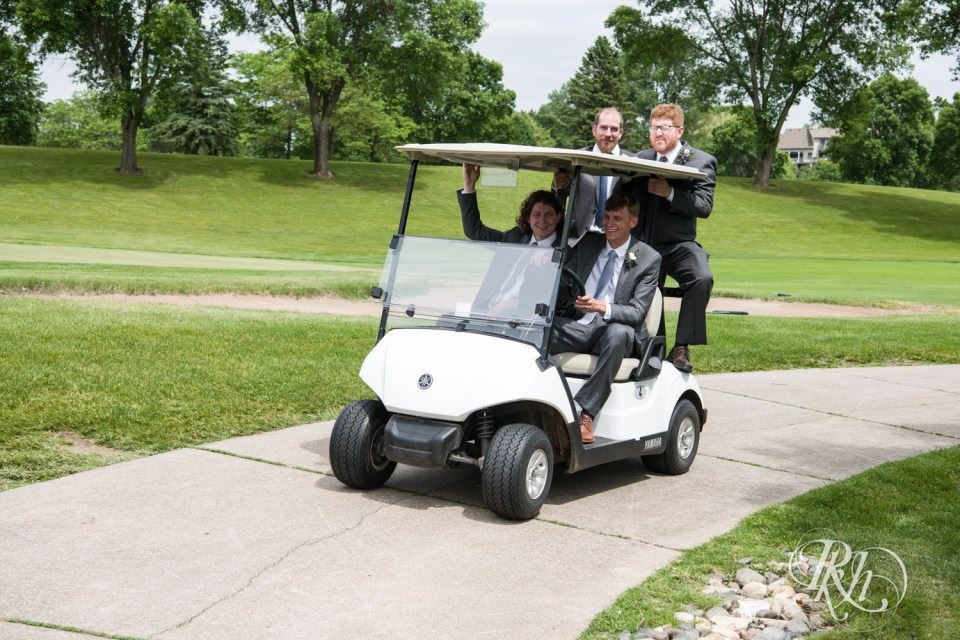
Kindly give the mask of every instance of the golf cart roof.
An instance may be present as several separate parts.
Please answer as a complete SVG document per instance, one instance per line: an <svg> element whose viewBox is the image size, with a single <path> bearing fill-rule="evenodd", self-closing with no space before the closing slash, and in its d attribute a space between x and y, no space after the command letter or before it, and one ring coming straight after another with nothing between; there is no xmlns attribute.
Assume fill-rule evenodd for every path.
<svg viewBox="0 0 960 640"><path fill-rule="evenodd" d="M579 166L583 173L599 175L635 176L656 175L668 178L704 179L706 175L694 168L686 166L581 150L488 143L476 143L452 144L409 144L395 147L411 160L443 159L452 162L504 167L515 170L521 169L550 172L562 167L569 169Z"/></svg>

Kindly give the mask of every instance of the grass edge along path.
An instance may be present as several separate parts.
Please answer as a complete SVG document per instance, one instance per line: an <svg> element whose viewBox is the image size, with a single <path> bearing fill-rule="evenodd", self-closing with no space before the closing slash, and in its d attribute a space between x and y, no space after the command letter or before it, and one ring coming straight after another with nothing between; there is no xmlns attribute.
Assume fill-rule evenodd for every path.
<svg viewBox="0 0 960 640"><path fill-rule="evenodd" d="M730 578L740 566L735 560L752 556L754 564L787 560L787 555L813 532L829 531L831 537L850 545L854 551L875 547L890 549L901 557L907 569L908 585L905 598L894 612L885 614L852 613L849 623L813 636L820 640L946 639L960 637L960 513L956 500L960 489L960 445L884 464L749 515L730 531L686 552L639 584L622 594L609 608L597 615L581 636L581 640L615 639L622 631L677 623L673 614L691 605L706 611L721 600L701 593L709 575L716 570Z"/></svg>

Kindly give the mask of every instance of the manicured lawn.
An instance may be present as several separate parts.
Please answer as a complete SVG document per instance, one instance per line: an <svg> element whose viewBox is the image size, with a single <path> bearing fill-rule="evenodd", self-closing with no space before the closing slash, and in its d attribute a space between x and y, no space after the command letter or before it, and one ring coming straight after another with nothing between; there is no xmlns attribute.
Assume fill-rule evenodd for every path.
<svg viewBox="0 0 960 640"><path fill-rule="evenodd" d="M115 176L116 153L0 146L0 238L7 242L133 249L179 253L294 259L378 267L397 224L407 170L405 165L334 163L335 181L317 181L306 176L307 162L142 154L143 177ZM786 291L798 299L866 302L901 301L960 306L960 244L960 193L825 183L783 182L768 190L758 190L743 179L720 179L713 216L700 223L700 239L710 252L717 276L716 292L764 296ZM177 288L177 274L145 279L118 269L106 270L101 277L71 276L66 268L54 279L49 265L24 265L14 274L0 267L0 288L12 289L30 280L35 288L82 287L97 279L102 288L136 291L221 290L243 285L238 274L209 273ZM421 167L408 233L461 237L454 192L460 183L459 167ZM548 185L547 174L521 173L517 189L481 188L480 201L488 225L508 228L524 193ZM301 277L291 274L298 292L338 291L347 295L358 287L328 283L303 285Z"/></svg>
<svg viewBox="0 0 960 640"><path fill-rule="evenodd" d="M347 401L370 394L358 377L359 365L375 340L376 322L289 313L238 311L41 300L0 295L0 490L55 477L137 455L156 452L333 417ZM710 316L711 345L693 351L698 373L803 367L960 361L960 339L955 315L926 315L858 320L813 320L723 316ZM78 441L110 448L103 451L69 445ZM676 315L668 314L671 327Z"/></svg>
<svg viewBox="0 0 960 640"><path fill-rule="evenodd" d="M880 466L748 516L731 531L689 551L622 596L605 611L598 615L581 637L585 640L617 638L621 631L676 623L673 614L691 603L705 610L720 601L700 593L710 573L716 570L731 577L738 567L737 558L753 557L755 563L787 560L786 555L814 531L830 530L830 537L849 544L855 552L875 546L890 549L902 558L909 576L906 596L894 613L880 615L854 612L848 625L814 637L829 640L947 639L960 637L960 511L957 507L957 493L960 486L960 447L953 447Z"/></svg>

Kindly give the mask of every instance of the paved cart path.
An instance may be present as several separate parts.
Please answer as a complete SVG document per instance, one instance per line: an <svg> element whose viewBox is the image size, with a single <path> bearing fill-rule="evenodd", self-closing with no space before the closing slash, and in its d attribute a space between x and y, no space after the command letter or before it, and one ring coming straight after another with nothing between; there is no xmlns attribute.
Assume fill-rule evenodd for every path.
<svg viewBox="0 0 960 640"><path fill-rule="evenodd" d="M312 424L157 455L0 493L0 639L54 640L82 636L22 624L27 621L131 638L191 639L326 638L573 638L618 595L676 557L682 551L732 528L744 515L889 460L960 444L960 421L954 409L960 394L960 365L717 374L699 377L710 413L697 461L688 475L673 478L647 472L640 461L624 461L558 478L539 519L521 524L500 520L481 507L478 471L399 469L386 488L365 493L346 489L331 476L326 454L331 423Z"/></svg>

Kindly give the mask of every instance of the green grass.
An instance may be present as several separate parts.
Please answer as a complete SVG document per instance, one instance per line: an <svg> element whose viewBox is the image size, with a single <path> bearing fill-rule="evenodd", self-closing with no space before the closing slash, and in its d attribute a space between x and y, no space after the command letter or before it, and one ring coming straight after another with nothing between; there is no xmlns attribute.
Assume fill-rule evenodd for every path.
<svg viewBox="0 0 960 640"><path fill-rule="evenodd" d="M360 363L374 342L377 323L368 319L348 320L304 314L165 307L43 300L0 296L0 490L55 477L135 456L334 417L347 401L370 394L357 375ZM693 351L698 373L802 367L960 361L960 335L954 315L925 315L857 320L816 320L723 316L710 316L711 345ZM85 452L70 446L71 433L110 450ZM676 315L668 314L671 327Z"/></svg>
<svg viewBox="0 0 960 640"><path fill-rule="evenodd" d="M296 259L372 267L379 265L390 237L395 232L408 168L403 165L334 163L335 180L321 182L307 176L307 162L142 154L143 176L119 177L111 169L118 163L117 153L33 148L0 147L0 237L6 242L165 251L174 253ZM716 292L763 296L786 290L796 298L867 303L902 301L960 306L960 258L960 194L873 186L785 181L763 191L740 179L720 179L713 216L700 223L700 239L710 252L717 275ZM421 167L408 233L460 237L459 217L454 194L460 183L459 167ZM522 195L549 182L546 174L522 173L516 189L482 188L480 198L486 221L493 226L509 227ZM50 265L25 265L14 275L0 268L0 288L16 288L36 270L35 287L67 286L80 289L90 280L62 273L57 281L50 281ZM138 290L145 282L118 269L103 275L108 288ZM212 273L189 286L221 291L237 282L235 275ZM151 292L176 290L174 277L153 279Z"/></svg>
<svg viewBox="0 0 960 640"><path fill-rule="evenodd" d="M690 603L705 609L720 601L700 593L710 573L716 570L731 577L737 568L736 559L749 556L757 563L786 560L785 556L813 531L828 529L832 538L848 543L855 551L877 546L895 551L904 561L908 575L907 595L894 613L885 615L854 613L846 626L815 636L824 640L946 639L960 637L960 513L956 500L960 487L960 447L954 447L883 465L760 511L742 520L733 530L687 552L637 586L624 593L608 609L597 616L581 637L585 640L616 638L621 631L676 623L672 615Z"/></svg>

